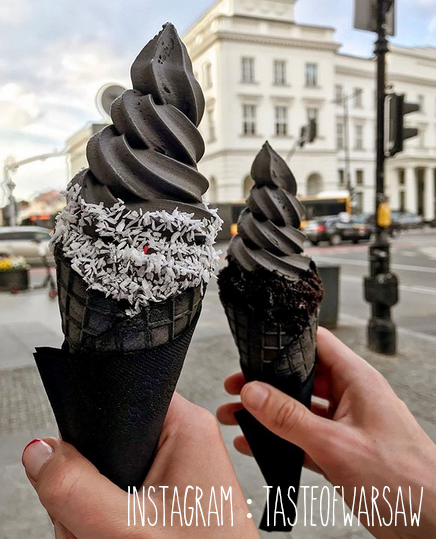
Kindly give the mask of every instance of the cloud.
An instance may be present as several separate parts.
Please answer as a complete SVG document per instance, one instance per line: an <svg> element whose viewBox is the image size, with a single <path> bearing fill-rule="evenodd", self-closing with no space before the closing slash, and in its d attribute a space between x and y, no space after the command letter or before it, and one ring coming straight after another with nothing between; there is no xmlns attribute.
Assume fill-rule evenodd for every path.
<svg viewBox="0 0 436 539"><path fill-rule="evenodd" d="M23 21L27 21L31 18L32 10L32 5L29 1L25 0L15 0L11 2L4 1L0 3L0 25L21 25Z"/></svg>
<svg viewBox="0 0 436 539"><path fill-rule="evenodd" d="M433 17L430 21L428 27L429 32L432 33L436 31L436 17Z"/></svg>
<svg viewBox="0 0 436 539"><path fill-rule="evenodd" d="M0 129L7 129L12 128L19 129L37 120L42 118L43 114L41 107L39 106L37 97L35 93L26 92L19 84L10 82L0 88Z"/></svg>

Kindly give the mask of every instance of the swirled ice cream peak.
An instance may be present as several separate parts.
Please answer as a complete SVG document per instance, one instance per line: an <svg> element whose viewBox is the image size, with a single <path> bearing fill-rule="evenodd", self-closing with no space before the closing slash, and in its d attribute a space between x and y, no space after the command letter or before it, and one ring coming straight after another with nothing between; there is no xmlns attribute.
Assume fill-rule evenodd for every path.
<svg viewBox="0 0 436 539"><path fill-rule="evenodd" d="M87 145L87 156L89 167L77 175L73 181L81 185L83 200L94 205L103 202L109 208L120 199L132 210L154 211L161 210L171 212L175 209L195 214L196 218L208 217L209 213L202 201L202 196L208 188L208 181L197 169L197 163L204 153L204 143L197 128L204 111L204 97L192 70L192 64L186 49L172 24L166 24L160 33L147 44L133 63L131 70L133 89L127 90L113 103L111 113L113 123L93 136Z"/></svg>
<svg viewBox="0 0 436 539"><path fill-rule="evenodd" d="M255 183L247 201L247 207L242 213L238 222L238 235L231 241L228 252L230 257L239 263L245 269L251 271L261 267L270 271L275 271L292 279L298 279L301 272L310 269L311 259L301 254L304 247L305 235L299 230L304 209L301 203L297 198L297 183L291 171L285 161L274 151L267 141L254 161L251 174Z"/></svg>

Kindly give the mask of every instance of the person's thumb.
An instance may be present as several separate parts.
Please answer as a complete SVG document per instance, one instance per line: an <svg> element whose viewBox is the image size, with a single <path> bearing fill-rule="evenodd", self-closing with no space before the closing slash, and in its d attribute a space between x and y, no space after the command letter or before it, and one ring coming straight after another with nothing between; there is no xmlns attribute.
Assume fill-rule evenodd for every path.
<svg viewBox="0 0 436 539"><path fill-rule="evenodd" d="M37 492L41 502L54 521L58 521L73 534L80 539L119 539L127 530L127 494L101 475L95 467L69 444L50 438L43 440L34 440L24 449L22 459L27 476Z"/></svg>
<svg viewBox="0 0 436 539"><path fill-rule="evenodd" d="M315 415L302 404L266 383L252 382L245 385L241 392L242 403L249 412L270 431L300 447L307 453L314 453L325 445L326 436L332 435L333 422Z"/></svg>

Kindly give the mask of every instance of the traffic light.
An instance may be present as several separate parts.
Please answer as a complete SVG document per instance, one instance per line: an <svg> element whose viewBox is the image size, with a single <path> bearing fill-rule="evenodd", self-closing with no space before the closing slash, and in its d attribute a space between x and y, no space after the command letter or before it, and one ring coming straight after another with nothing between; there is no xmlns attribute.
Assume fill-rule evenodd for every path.
<svg viewBox="0 0 436 539"><path fill-rule="evenodd" d="M410 138L417 136L419 132L417 128L404 127L405 115L419 111L420 107L418 104L405 102L405 95L392 93L387 95L385 104L388 117L387 125L387 139L386 156L391 157L404 150L404 141Z"/></svg>
<svg viewBox="0 0 436 539"><path fill-rule="evenodd" d="M305 143L313 143L317 137L317 123L316 119L309 119L309 123L301 128L300 137L300 144L299 142L300 147L304 147Z"/></svg>
<svg viewBox="0 0 436 539"><path fill-rule="evenodd" d="M312 144L315 140L317 136L317 123L315 119L310 119L308 128L308 132L307 141Z"/></svg>

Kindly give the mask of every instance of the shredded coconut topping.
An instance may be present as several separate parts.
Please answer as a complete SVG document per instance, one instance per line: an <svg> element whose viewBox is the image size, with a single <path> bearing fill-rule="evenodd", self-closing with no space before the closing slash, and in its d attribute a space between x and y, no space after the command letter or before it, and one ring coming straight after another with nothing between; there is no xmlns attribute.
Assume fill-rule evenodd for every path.
<svg viewBox="0 0 436 539"><path fill-rule="evenodd" d="M116 300L127 300L130 306L125 312L132 317L150 303L163 301L191 287L203 286L209 282L218 264L220 252L213 247L218 232L223 222L215 210L210 209L211 219L194 219L192 214L175 210L171 213L165 211L147 212L129 210L121 199L111 207L86 203L80 195L80 185L70 183L66 192L67 204L58 216L51 243L61 248L65 257L71 260L71 266L93 290L97 290ZM85 231L90 226L94 232L92 236ZM196 243L196 236L201 236L201 241Z"/></svg>

